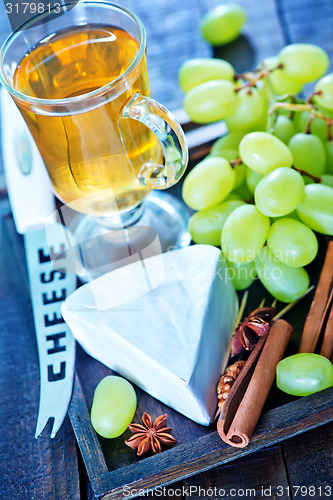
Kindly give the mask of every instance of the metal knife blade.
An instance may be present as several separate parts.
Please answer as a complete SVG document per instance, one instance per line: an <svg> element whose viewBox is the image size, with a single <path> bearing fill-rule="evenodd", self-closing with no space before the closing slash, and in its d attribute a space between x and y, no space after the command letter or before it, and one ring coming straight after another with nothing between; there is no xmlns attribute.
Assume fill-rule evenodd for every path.
<svg viewBox="0 0 333 500"><path fill-rule="evenodd" d="M66 415L72 391L75 361L75 341L60 312L61 305L67 296L76 289L76 275L66 271L72 270L70 260L66 259L66 252L72 244L72 238L67 228L56 222L55 204L49 179L37 148L23 119L9 95L2 88L1 95L2 144L3 158L8 194L17 231L24 236L24 240L39 358L40 372L40 399L35 438L39 436L50 418L54 419L50 438L54 438ZM55 269L54 261L60 255Z"/></svg>

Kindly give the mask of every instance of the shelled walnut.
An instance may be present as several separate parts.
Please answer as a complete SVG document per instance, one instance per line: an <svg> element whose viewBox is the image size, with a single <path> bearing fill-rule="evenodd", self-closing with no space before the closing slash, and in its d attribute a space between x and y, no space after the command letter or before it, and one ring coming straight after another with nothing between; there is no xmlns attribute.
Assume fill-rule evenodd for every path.
<svg viewBox="0 0 333 500"><path fill-rule="evenodd" d="M221 412L224 402L225 402L230 391L245 363L242 359L234 363L226 368L225 372L220 376L217 388L218 402L218 406Z"/></svg>

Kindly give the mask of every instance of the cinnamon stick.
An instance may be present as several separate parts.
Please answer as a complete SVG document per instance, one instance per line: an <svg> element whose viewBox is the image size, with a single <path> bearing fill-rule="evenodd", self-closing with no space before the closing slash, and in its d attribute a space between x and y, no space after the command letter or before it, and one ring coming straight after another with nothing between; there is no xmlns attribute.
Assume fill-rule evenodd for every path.
<svg viewBox="0 0 333 500"><path fill-rule="evenodd" d="M321 355L326 357L327 358L333 363L333 292L332 294L332 298L330 302L330 306L331 304L329 315L326 324L326 328L325 330L321 348L320 353Z"/></svg>
<svg viewBox="0 0 333 500"><path fill-rule="evenodd" d="M332 289L333 273L333 240L331 240L328 245L326 256L312 304L308 315L306 319L299 348L299 352L304 353L314 352L323 329L329 306L330 294Z"/></svg>
<svg viewBox="0 0 333 500"><path fill-rule="evenodd" d="M261 337L235 382L224 405L216 427L222 440L234 447L243 447L247 446L256 426L266 399L275 377L277 363L281 360L288 344L293 330L290 324L281 319L274 322L269 332L265 337Z"/></svg>

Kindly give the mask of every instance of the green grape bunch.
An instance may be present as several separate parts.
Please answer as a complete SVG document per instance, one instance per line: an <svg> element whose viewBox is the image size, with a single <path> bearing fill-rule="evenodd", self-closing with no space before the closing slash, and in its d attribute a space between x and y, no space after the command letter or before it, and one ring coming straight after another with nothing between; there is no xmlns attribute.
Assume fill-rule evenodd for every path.
<svg viewBox="0 0 333 500"><path fill-rule="evenodd" d="M254 70L237 75L233 67L226 61L209 58L191 59L182 64L179 73L179 83L185 94L184 101L185 111L193 122L204 124L224 120L228 129L227 134L215 141L208 156L196 165L186 176L183 186L183 200L194 212L189 221L189 229L194 243L209 244L220 247L232 274L235 288L241 290L251 286L256 276L273 297L283 302L290 302L302 296L309 287L309 276L306 267L316 257L318 250L317 232L333 237L333 74L326 74L329 66L329 57L321 47L308 43L286 45L276 56L266 59ZM305 84L316 81L314 91L304 100L299 95ZM238 30L242 23L239 17ZM204 22L212 21L208 16Z"/></svg>

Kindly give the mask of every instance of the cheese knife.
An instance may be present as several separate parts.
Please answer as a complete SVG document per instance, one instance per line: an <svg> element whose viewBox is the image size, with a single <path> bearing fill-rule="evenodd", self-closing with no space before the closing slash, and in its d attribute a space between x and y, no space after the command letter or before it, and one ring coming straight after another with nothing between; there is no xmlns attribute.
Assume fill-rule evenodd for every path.
<svg viewBox="0 0 333 500"><path fill-rule="evenodd" d="M1 89L1 134L3 159L7 189L17 233L23 234L39 358L40 374L40 398L35 437L39 437L51 417L54 419L50 435L53 439L64 421L71 398L75 363L75 341L60 312L61 305L68 295L76 289L76 275L71 272L70 252L72 245L72 237L68 229L57 221L57 213L49 179L44 165L37 148L23 119L8 93Z"/></svg>

